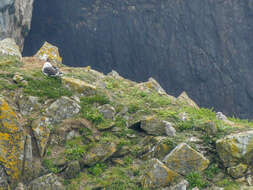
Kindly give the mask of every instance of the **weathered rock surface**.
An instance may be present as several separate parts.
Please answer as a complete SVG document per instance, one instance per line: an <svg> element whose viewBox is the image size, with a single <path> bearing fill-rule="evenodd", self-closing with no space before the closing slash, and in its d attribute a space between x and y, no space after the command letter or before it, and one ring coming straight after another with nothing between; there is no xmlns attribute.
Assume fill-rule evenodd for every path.
<svg viewBox="0 0 253 190"><path fill-rule="evenodd" d="M157 159L150 159L145 165L144 174L142 177L142 186L146 188L151 188L151 189L168 186L176 182L180 177L180 175L165 166L162 162Z"/></svg>
<svg viewBox="0 0 253 190"><path fill-rule="evenodd" d="M176 132L176 131L173 127L171 123L166 121L161 121L154 117L146 117L145 119L141 121L141 129L142 129L148 134L158 136L174 136Z"/></svg>
<svg viewBox="0 0 253 190"><path fill-rule="evenodd" d="M85 153L81 162L84 165L92 166L93 165L97 163L97 162L101 162L106 160L116 152L116 145L113 143L109 143L105 144L98 144L93 147L87 152Z"/></svg>
<svg viewBox="0 0 253 190"><path fill-rule="evenodd" d="M58 123L63 120L66 119L70 118L79 113L80 109L80 106L73 100L68 97L61 97L49 106L46 111L49 117L50 117L50 121L51 121L54 123Z"/></svg>
<svg viewBox="0 0 253 190"><path fill-rule="evenodd" d="M23 130L18 122L18 119L16 114L9 105L4 99L0 97L0 161L5 168L6 172L11 178L13 180L18 180L20 177L22 169L22 162L24 154L24 134Z"/></svg>
<svg viewBox="0 0 253 190"><path fill-rule="evenodd" d="M202 171L207 168L209 164L209 160L207 159L201 154L196 151L188 145L184 143L181 143L168 154L163 160L168 167L173 170L179 173L179 174L186 175L189 173L193 172Z"/></svg>
<svg viewBox="0 0 253 190"><path fill-rule="evenodd" d="M50 174L45 175L32 181L28 186L28 190L65 190L64 186L63 185L59 179L55 174L50 173Z"/></svg>
<svg viewBox="0 0 253 190"><path fill-rule="evenodd" d="M17 56L20 59L22 57L18 46L16 44L14 40L10 38L6 38L7 39L3 39L1 42L0 40L0 54L5 55Z"/></svg>
<svg viewBox="0 0 253 190"><path fill-rule="evenodd" d="M14 38L16 42L22 50L24 43L24 39L28 33L30 29L32 16L33 8L33 1L35 0L1 0L0 5L0 40L8 37L13 38Z"/></svg>
<svg viewBox="0 0 253 190"><path fill-rule="evenodd" d="M245 163L247 164L252 162L253 156L253 131L246 131L248 132L244 132L228 136L223 139L217 141L216 144L217 151L221 160L222 160L224 165L227 167L235 166L239 163Z"/></svg>

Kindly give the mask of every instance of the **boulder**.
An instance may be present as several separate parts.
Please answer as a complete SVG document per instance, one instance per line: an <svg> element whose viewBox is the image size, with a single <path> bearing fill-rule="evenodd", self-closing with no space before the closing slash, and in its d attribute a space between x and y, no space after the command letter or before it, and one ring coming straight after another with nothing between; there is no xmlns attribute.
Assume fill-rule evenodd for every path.
<svg viewBox="0 0 253 190"><path fill-rule="evenodd" d="M63 173L64 177L64 178L69 179L74 178L80 171L81 170L80 165L78 161L73 161L69 163L68 163L67 167L64 171Z"/></svg>
<svg viewBox="0 0 253 190"><path fill-rule="evenodd" d="M165 121L161 121L156 118L157 117L152 116L151 117L147 117L143 120L141 122L141 126L140 126L142 130L143 130L148 134L156 136L174 136L176 131L175 130L170 122Z"/></svg>
<svg viewBox="0 0 253 190"><path fill-rule="evenodd" d="M57 64L61 64L62 62L62 58L61 58L57 47L47 42L45 42L38 52L35 55L36 58L37 56L40 60L47 61L47 60L52 63Z"/></svg>
<svg viewBox="0 0 253 190"><path fill-rule="evenodd" d="M0 96L0 161L3 166L4 166L6 173L10 176L12 181L15 182L19 179L21 174L23 162L24 152L24 143L25 139L24 136L24 132L19 123L18 124L18 119L16 114L6 101L2 98Z"/></svg>
<svg viewBox="0 0 253 190"><path fill-rule="evenodd" d="M42 176L30 182L28 186L28 190L65 190L65 188L61 182L61 181L55 174L49 173L49 174Z"/></svg>
<svg viewBox="0 0 253 190"><path fill-rule="evenodd" d="M231 167L227 168L227 170L228 174L234 178L239 178L244 176L248 168L249 167L245 164L241 164L241 163L236 166Z"/></svg>
<svg viewBox="0 0 253 190"><path fill-rule="evenodd" d="M178 102L176 103L183 104L193 107L197 109L199 109L198 105L188 96L186 92L182 92L179 96L176 101Z"/></svg>
<svg viewBox="0 0 253 190"><path fill-rule="evenodd" d="M83 160L82 158L81 162L83 165L91 166L99 162L102 162L106 160L112 156L116 151L116 144L115 144L113 142L109 143L97 144L94 146L83 155Z"/></svg>
<svg viewBox="0 0 253 190"><path fill-rule="evenodd" d="M9 55L18 57L20 60L22 57L22 56L19 48L16 43L14 39L8 38L5 39L1 41L0 42L0 56L1 54L4 55Z"/></svg>
<svg viewBox="0 0 253 190"><path fill-rule="evenodd" d="M157 159L153 158L145 163L144 173L141 178L142 178L141 181L143 187L145 188L154 189L171 185L171 184L176 183L176 182L180 177L180 175L170 169L160 161Z"/></svg>
<svg viewBox="0 0 253 190"><path fill-rule="evenodd" d="M114 117L116 112L114 108L114 107L109 104L106 104L98 107L99 112L103 115L105 119L108 119L113 120Z"/></svg>
<svg viewBox="0 0 253 190"><path fill-rule="evenodd" d="M189 186L189 182L185 180L180 181L178 184L177 184L173 186L168 188L168 190L187 190L188 186Z"/></svg>
<svg viewBox="0 0 253 190"><path fill-rule="evenodd" d="M165 157L163 161L165 162L166 166L182 175L186 175L192 172L198 172L202 171L207 168L209 164L209 160L205 158L202 154L196 151L188 145L185 143L181 143L176 147Z"/></svg>
<svg viewBox="0 0 253 190"><path fill-rule="evenodd" d="M49 118L45 117L42 117L38 119L33 121L31 126L32 128L33 134L36 140L38 146L39 152L42 158L45 152L48 141L49 140L50 132L51 122L50 124Z"/></svg>
<svg viewBox="0 0 253 190"><path fill-rule="evenodd" d="M28 115L34 112L34 111L38 111L41 107L41 104L39 102L39 98L37 97L31 96L27 96L29 97L24 97L18 100L18 104L20 109L21 114L24 115Z"/></svg>
<svg viewBox="0 0 253 190"><path fill-rule="evenodd" d="M82 95L91 95L95 94L96 88L96 86L90 84L84 81L77 79L69 77L62 77L62 81L63 85L67 87L69 89L73 90L78 93Z"/></svg>
<svg viewBox="0 0 253 190"><path fill-rule="evenodd" d="M238 165L240 163L250 164L252 162L253 156L253 131L245 131L247 132L243 132L236 134L229 135L224 138L217 141L216 144L216 148L220 158L222 160L225 167L230 167Z"/></svg>
<svg viewBox="0 0 253 190"><path fill-rule="evenodd" d="M146 83L142 83L145 84L143 85L150 89L155 90L158 94L163 95L167 95L167 93L165 91L155 79L151 77Z"/></svg>
<svg viewBox="0 0 253 190"><path fill-rule="evenodd" d="M81 108L76 102L68 97L64 97L64 96L58 99L54 102L46 109L46 113L49 118L50 116L50 121L53 123L60 123L62 120L70 118L79 113Z"/></svg>

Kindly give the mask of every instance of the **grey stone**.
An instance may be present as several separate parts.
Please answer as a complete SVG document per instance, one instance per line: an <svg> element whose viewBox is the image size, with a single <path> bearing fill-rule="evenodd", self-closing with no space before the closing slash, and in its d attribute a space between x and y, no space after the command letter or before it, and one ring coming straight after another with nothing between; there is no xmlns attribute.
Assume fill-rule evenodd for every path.
<svg viewBox="0 0 253 190"><path fill-rule="evenodd" d="M53 123L60 123L62 120L70 118L79 113L80 109L81 109L79 105L73 100L67 97L61 97L51 104L46 110L46 114L50 117L50 121Z"/></svg>
<svg viewBox="0 0 253 190"><path fill-rule="evenodd" d="M99 107L98 108L99 112L104 116L104 118L113 120L114 117L116 112L113 106L109 105L110 104L106 104L104 105L103 105Z"/></svg>
<svg viewBox="0 0 253 190"><path fill-rule="evenodd" d="M36 180L31 181L28 186L28 190L65 190L65 188L61 182L61 180L54 174L50 173L50 174L45 175L35 179Z"/></svg>

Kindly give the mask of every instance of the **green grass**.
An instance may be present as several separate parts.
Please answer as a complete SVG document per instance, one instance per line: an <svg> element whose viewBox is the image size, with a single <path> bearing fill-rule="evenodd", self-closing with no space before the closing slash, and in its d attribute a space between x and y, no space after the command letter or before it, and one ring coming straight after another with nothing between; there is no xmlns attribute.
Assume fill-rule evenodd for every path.
<svg viewBox="0 0 253 190"><path fill-rule="evenodd" d="M54 165L53 161L50 159L43 159L42 163L44 167L46 167L50 172L54 173L58 173L59 172L59 168L58 167Z"/></svg>
<svg viewBox="0 0 253 190"><path fill-rule="evenodd" d="M205 180L204 179L201 174L200 174L196 172L193 172L185 176L186 179L189 183L189 188L191 189L195 187L197 187L201 189L204 188L206 188L208 185L207 181Z"/></svg>
<svg viewBox="0 0 253 190"><path fill-rule="evenodd" d="M83 105L93 104L96 103L100 105L109 104L110 102L108 98L106 96L97 94L97 95L86 97L81 97L81 101Z"/></svg>
<svg viewBox="0 0 253 190"><path fill-rule="evenodd" d="M100 175L107 169L107 165L104 163L98 163L94 165L95 166L90 167L87 169L89 173L95 176L99 176Z"/></svg>
<svg viewBox="0 0 253 190"><path fill-rule="evenodd" d="M62 85L62 82L60 78L47 77L40 73L36 73L34 76L34 78L26 78L27 82L28 80L28 84L29 85L25 86L24 91L25 93L30 95L39 97L44 98L49 98L56 99L62 96L72 96L72 92L66 88L65 89Z"/></svg>

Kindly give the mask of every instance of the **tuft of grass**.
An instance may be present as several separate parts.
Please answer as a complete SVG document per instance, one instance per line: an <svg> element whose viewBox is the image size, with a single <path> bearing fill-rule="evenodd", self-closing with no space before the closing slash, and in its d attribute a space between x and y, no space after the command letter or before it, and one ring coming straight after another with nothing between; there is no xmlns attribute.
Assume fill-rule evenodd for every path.
<svg viewBox="0 0 253 190"><path fill-rule="evenodd" d="M37 73L35 75L36 78L26 78L27 82L28 80L28 84L29 85L25 86L24 91L25 93L30 95L39 97L44 98L49 98L56 99L62 96L72 96L72 92L66 88L65 89L62 85L62 82L60 78L56 78L44 76L43 74Z"/></svg>
<svg viewBox="0 0 253 190"><path fill-rule="evenodd" d="M50 172L54 173L58 173L59 172L59 168L58 167L54 165L53 160L49 159L43 159L42 163L44 167L46 167Z"/></svg>
<svg viewBox="0 0 253 190"><path fill-rule="evenodd" d="M201 189L204 188L206 188L208 185L207 181L204 180L202 176L199 173L195 172L191 172L193 173L188 173L190 174L186 175L186 179L189 183L189 188L191 189L195 187L197 187Z"/></svg>
<svg viewBox="0 0 253 190"><path fill-rule="evenodd" d="M98 94L93 96L87 97L81 97L81 100L82 104L86 105L91 104L98 103L100 105L109 104L110 102L109 100L106 96L102 95L98 95Z"/></svg>
<svg viewBox="0 0 253 190"><path fill-rule="evenodd" d="M213 179L215 176L216 175L222 170L215 164L213 164L209 165L209 166L204 172L205 176L209 179Z"/></svg>
<svg viewBox="0 0 253 190"><path fill-rule="evenodd" d="M89 168L88 167L88 172L93 175L95 176L99 176L100 175L107 169L107 165L104 163L98 163L93 166Z"/></svg>

